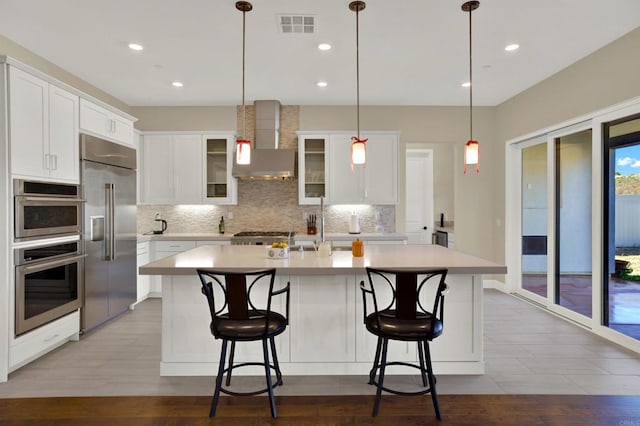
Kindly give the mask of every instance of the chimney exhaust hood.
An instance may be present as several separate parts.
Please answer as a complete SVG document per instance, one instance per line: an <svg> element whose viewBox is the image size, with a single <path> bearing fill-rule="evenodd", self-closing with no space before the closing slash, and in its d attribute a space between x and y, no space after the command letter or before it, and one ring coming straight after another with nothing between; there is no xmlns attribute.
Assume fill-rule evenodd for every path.
<svg viewBox="0 0 640 426"><path fill-rule="evenodd" d="M255 139L251 157L251 163L247 165L239 165L234 161L232 172L232 176L241 179L293 179L296 175L296 151L292 149L278 149L280 117L280 102L276 100L260 100L254 102L255 112Z"/></svg>

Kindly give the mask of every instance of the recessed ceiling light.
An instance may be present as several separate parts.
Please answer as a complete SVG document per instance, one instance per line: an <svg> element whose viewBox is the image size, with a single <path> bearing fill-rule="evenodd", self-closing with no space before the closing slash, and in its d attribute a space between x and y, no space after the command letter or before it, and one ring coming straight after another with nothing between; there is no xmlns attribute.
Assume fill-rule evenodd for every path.
<svg viewBox="0 0 640 426"><path fill-rule="evenodd" d="M471 86L471 82L465 82L461 84L461 86L467 88Z"/></svg>
<svg viewBox="0 0 640 426"><path fill-rule="evenodd" d="M132 50L137 51L141 51L145 48L140 44L136 43L131 43L127 46Z"/></svg>
<svg viewBox="0 0 640 426"><path fill-rule="evenodd" d="M317 84L318 87L325 87L329 84L327 82L323 81L319 81Z"/></svg>
<svg viewBox="0 0 640 426"><path fill-rule="evenodd" d="M514 51L520 48L518 44L510 44L505 47L505 51L512 52L510 51Z"/></svg>
<svg viewBox="0 0 640 426"><path fill-rule="evenodd" d="M318 49L321 50L325 51L330 50L332 46L330 44L326 43L321 43L318 45Z"/></svg>
<svg viewBox="0 0 640 426"><path fill-rule="evenodd" d="M177 87L183 87L183 83L179 81L174 81L173 83L172 81L172 86Z"/></svg>

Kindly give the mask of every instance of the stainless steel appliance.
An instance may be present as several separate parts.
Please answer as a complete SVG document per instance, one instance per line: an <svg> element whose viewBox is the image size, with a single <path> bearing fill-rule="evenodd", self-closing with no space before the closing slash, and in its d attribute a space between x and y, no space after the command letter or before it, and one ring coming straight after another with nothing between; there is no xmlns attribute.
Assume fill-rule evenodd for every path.
<svg viewBox="0 0 640 426"><path fill-rule="evenodd" d="M20 335L61 317L80 308L82 303L83 279L83 255L80 240L68 242L38 245L14 250L15 264L15 336Z"/></svg>
<svg viewBox="0 0 640 426"><path fill-rule="evenodd" d="M446 247L448 247L448 233L444 231L436 230L433 234L433 243L439 245Z"/></svg>
<svg viewBox="0 0 640 426"><path fill-rule="evenodd" d="M269 245L275 241L288 241L289 245L292 245L295 232L293 231L242 231L244 232L239 232L233 235L230 240L232 245Z"/></svg>
<svg viewBox="0 0 640 426"><path fill-rule="evenodd" d="M136 299L136 153L134 149L83 134L80 141L81 159L81 177L82 193L86 201L84 207L83 236L86 254L84 284L84 301L81 313L81 331L87 331L124 312Z"/></svg>
<svg viewBox="0 0 640 426"><path fill-rule="evenodd" d="M81 199L79 185L44 182L15 179L14 184L14 240L23 241L49 237L68 235L79 235L81 231L83 198Z"/></svg>

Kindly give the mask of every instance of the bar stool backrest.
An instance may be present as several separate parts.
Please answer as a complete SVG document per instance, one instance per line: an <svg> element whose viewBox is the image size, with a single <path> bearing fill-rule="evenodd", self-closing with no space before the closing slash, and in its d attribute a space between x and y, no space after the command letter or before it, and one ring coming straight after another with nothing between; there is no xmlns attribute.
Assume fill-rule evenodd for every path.
<svg viewBox="0 0 640 426"><path fill-rule="evenodd" d="M218 320L224 316L225 319L234 320L265 319L265 331L271 309L271 305L276 269L271 269L257 270L245 272L236 272L212 269L202 270L197 270L202 286L202 293L206 296L212 319L212 331L215 337L219 335L217 328ZM257 301L252 300L252 291L258 286L267 285L266 300L260 301L267 304L264 308L259 308L254 305ZM216 291L216 287L221 291ZM213 287L215 282L217 286Z"/></svg>
<svg viewBox="0 0 640 426"><path fill-rule="evenodd" d="M377 269L378 268L366 268L369 281L368 289L364 282L361 283L364 309L364 318L366 319L368 314L384 312L385 315L394 316L400 320L415 320L419 314L429 314L443 323L444 313L444 296L449 289L445 281L448 269L411 270ZM428 288L434 288L435 294L432 310L427 310L423 305ZM380 287L387 287L391 292L391 298L387 305L379 306L379 296L376 291L380 292L386 290ZM367 312L367 294L372 297L374 312ZM432 333L436 322L432 320L430 333Z"/></svg>

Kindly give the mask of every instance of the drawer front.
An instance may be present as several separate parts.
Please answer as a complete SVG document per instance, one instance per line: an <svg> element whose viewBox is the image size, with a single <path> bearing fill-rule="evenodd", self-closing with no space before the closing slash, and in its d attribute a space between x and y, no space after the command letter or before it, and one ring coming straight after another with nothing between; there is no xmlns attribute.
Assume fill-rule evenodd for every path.
<svg viewBox="0 0 640 426"><path fill-rule="evenodd" d="M180 252L188 250L196 247L195 241L155 241L155 252Z"/></svg>
<svg viewBox="0 0 640 426"><path fill-rule="evenodd" d="M9 349L9 369L12 371L48 352L60 345L79 333L80 323L79 310L75 312L23 335L11 342Z"/></svg>
<svg viewBox="0 0 640 426"><path fill-rule="evenodd" d="M149 243L147 242L143 243L138 243L137 246L137 255L141 255L149 253Z"/></svg>

